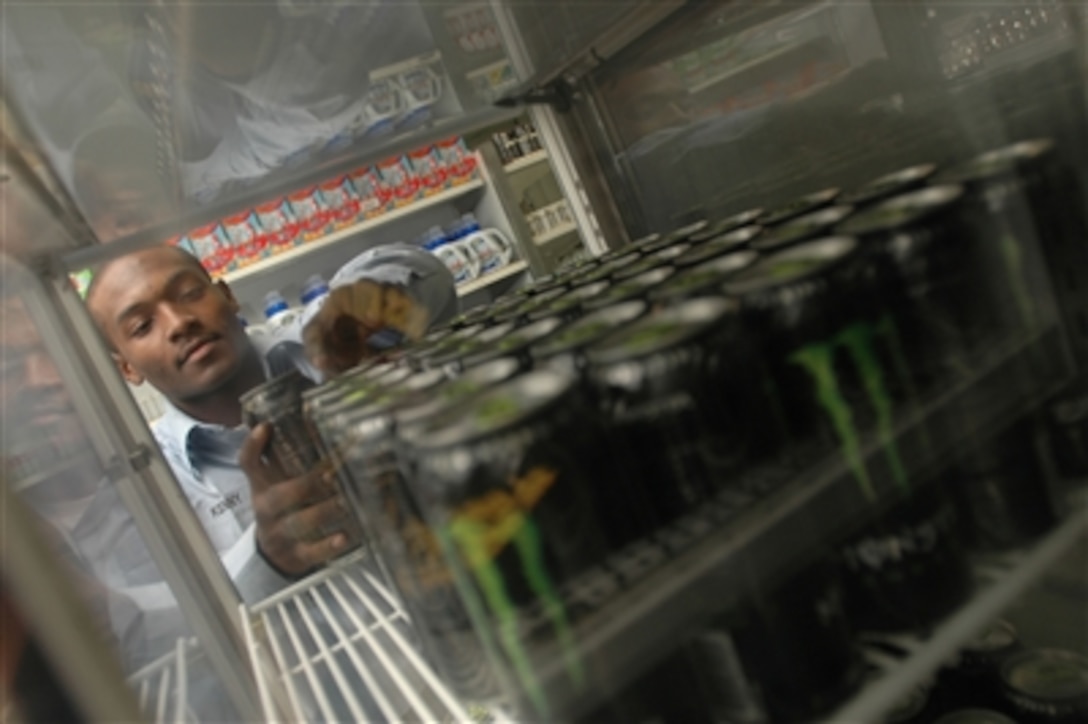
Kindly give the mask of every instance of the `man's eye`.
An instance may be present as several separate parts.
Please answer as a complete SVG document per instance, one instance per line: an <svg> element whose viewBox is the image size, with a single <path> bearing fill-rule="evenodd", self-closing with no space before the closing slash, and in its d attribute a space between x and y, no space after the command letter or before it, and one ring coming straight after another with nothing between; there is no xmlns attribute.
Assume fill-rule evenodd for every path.
<svg viewBox="0 0 1088 724"><path fill-rule="evenodd" d="M179 296L180 300L189 302L198 300L205 294L205 287L201 286L195 286L190 288L183 290Z"/></svg>
<svg viewBox="0 0 1088 724"><path fill-rule="evenodd" d="M151 320L141 320L131 326L129 333L131 337L141 337L146 335L151 329Z"/></svg>

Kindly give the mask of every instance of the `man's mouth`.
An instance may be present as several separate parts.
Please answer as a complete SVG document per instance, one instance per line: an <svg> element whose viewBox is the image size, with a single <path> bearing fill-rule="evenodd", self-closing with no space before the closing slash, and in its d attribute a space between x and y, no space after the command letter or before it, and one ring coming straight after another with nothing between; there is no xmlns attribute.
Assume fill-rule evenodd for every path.
<svg viewBox="0 0 1088 724"><path fill-rule="evenodd" d="M178 357L177 364L179 368L185 364L190 358L202 351L209 345L220 339L218 335L209 335L193 341L186 345Z"/></svg>

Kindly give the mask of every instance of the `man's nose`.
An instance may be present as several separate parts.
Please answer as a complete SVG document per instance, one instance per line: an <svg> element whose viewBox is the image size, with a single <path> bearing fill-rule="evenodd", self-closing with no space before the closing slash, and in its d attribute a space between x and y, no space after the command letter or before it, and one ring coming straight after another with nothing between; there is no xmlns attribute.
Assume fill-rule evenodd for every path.
<svg viewBox="0 0 1088 724"><path fill-rule="evenodd" d="M28 387L35 389L50 389L63 387L63 382L53 361L44 350L29 353L25 360L25 374Z"/></svg>
<svg viewBox="0 0 1088 724"><path fill-rule="evenodd" d="M170 340L174 341L189 334L199 326L197 318L190 312L182 307L170 304L164 304L161 313Z"/></svg>

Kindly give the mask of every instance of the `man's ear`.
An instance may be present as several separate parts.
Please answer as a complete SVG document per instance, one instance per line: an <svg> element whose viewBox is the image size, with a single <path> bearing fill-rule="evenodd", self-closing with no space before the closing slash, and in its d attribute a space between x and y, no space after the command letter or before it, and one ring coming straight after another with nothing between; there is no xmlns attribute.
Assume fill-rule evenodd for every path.
<svg viewBox="0 0 1088 724"><path fill-rule="evenodd" d="M124 379L131 384L137 386L144 383L145 377L141 374L124 358L118 352L110 352L111 356L118 368Z"/></svg>
<svg viewBox="0 0 1088 724"><path fill-rule="evenodd" d="M229 302L231 310L236 314L240 312L240 305L229 286L224 280L218 280L214 283L222 292Z"/></svg>

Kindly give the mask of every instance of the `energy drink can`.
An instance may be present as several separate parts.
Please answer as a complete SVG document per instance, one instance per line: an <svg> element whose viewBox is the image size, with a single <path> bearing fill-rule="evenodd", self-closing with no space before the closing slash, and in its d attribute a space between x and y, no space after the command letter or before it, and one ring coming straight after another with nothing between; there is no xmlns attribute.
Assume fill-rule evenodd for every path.
<svg viewBox="0 0 1088 724"><path fill-rule="evenodd" d="M756 263L730 276L721 287L723 294L740 301L745 337L758 347L760 380L755 384L766 400L771 427L760 431L756 437L765 441L765 452L788 452L794 446L813 439L824 445L838 444L863 489L872 495L869 475L854 453L860 434L854 423L854 408L857 403L857 362L872 367L872 332L866 328L854 328L846 299L855 299L863 284L858 265L857 241L847 237L832 237L805 243L759 259Z"/></svg>
<svg viewBox="0 0 1088 724"><path fill-rule="evenodd" d="M269 425L271 433L266 453L288 477L298 477L313 471L319 465L321 457L317 447L311 438L302 408L304 392L313 386L312 382L296 371L284 375L251 390L240 398L243 420L250 428L262 423Z"/></svg>
<svg viewBox="0 0 1088 724"><path fill-rule="evenodd" d="M601 488L607 481L599 457L601 433L593 423L593 412L581 403L572 378L552 372L535 371L514 378L401 434L404 454L412 459L416 475L408 482L453 571L462 600L468 602L481 640L492 641L500 653L498 666L516 676L528 697L541 704L528 643L553 642L560 648L570 676L577 681L584 675L584 664L570 630L580 611L568 605L567 587L581 574L601 562L606 551L598 520L610 510L595 508L598 501L606 505L616 491Z"/></svg>
<svg viewBox="0 0 1088 724"><path fill-rule="evenodd" d="M896 631L925 629L933 625L962 602L974 588L965 553L957 541L955 506L940 491L931 489L917 493L875 523L864 533L851 540L843 549L843 557L848 573L846 580L848 609L855 624L861 628L880 631Z"/></svg>
<svg viewBox="0 0 1088 724"><path fill-rule="evenodd" d="M584 350L598 340L624 327L644 315L649 307L644 301L634 300L603 308L584 316L531 347L530 354L535 365L547 364L572 374L584 369Z"/></svg>
<svg viewBox="0 0 1088 724"><path fill-rule="evenodd" d="M1048 492L1047 482L1035 446L1035 427L1029 423L1022 423L982 444L976 444L969 440L961 447L961 456L953 488L958 498L963 515L970 524L970 538L975 547L985 550L1006 550L1030 543L1047 531L1055 522L1055 514Z"/></svg>
<svg viewBox="0 0 1088 724"><path fill-rule="evenodd" d="M592 345L586 352L589 380L604 411L612 433L622 442L622 448L639 457L637 466L654 484L650 492L656 508L665 521L681 516L725 486L728 475L744 461L749 444L742 403L731 387L732 355L739 355L743 346L736 333L739 326L738 304L718 296L686 301L638 321Z"/></svg>
<svg viewBox="0 0 1088 724"><path fill-rule="evenodd" d="M1010 657L1002 666L1001 675L1005 700L1013 716L1023 724L1071 724L1088 721L1088 659L1081 655L1068 651L1052 649L1033 649Z"/></svg>

